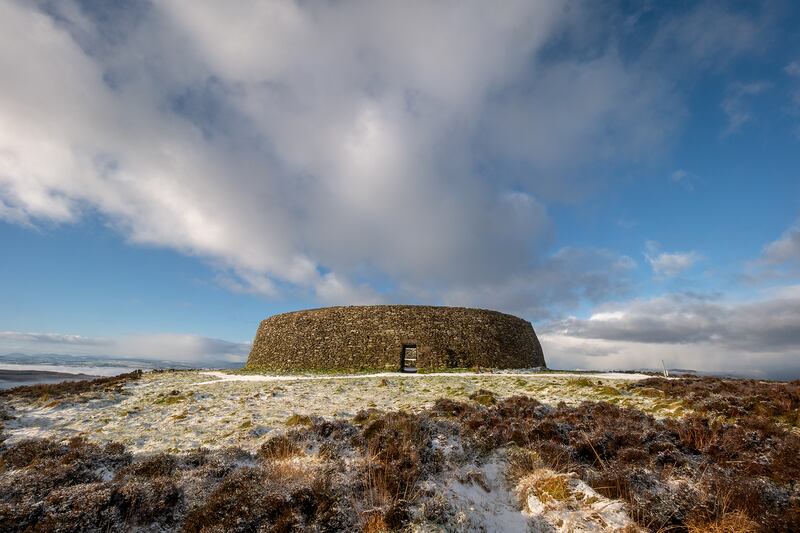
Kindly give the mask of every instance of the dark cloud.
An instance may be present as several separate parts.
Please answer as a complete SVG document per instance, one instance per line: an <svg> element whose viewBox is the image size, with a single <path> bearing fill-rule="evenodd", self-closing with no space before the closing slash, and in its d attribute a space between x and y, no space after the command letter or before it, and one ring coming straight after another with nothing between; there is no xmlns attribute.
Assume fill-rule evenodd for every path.
<svg viewBox="0 0 800 533"><path fill-rule="evenodd" d="M454 289L444 294L443 298L446 304L485 307L502 310L536 320L551 318L577 306L581 302L596 303L626 295L632 286L631 276L637 265L631 258L614 254L606 250L591 249L565 248L540 263L524 275L496 284L486 284Z"/></svg>
<svg viewBox="0 0 800 533"><path fill-rule="evenodd" d="M655 344L712 344L757 353L790 351L800 353L800 287L787 287L776 291L761 299L754 301L732 303L684 294L677 294L646 300L637 300L623 304L602 306L588 319L569 318L548 325L546 332L580 338Z"/></svg>

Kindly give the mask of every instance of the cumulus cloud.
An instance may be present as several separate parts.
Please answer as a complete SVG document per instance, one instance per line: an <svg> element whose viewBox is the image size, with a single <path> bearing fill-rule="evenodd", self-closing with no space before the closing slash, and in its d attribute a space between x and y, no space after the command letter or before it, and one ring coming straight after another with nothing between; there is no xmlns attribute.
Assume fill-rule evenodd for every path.
<svg viewBox="0 0 800 533"><path fill-rule="evenodd" d="M688 294L676 294L599 306L588 319L571 318L551 323L542 330L542 339L552 364L588 368L657 368L662 358L670 367L719 372L737 372L755 376L790 378L800 376L800 286L790 286L765 292L756 299L745 301L726 301L719 298Z"/></svg>
<svg viewBox="0 0 800 533"><path fill-rule="evenodd" d="M692 266L703 257L696 252L692 251L684 252L661 252L659 243L653 241L648 241L645 245L646 250L644 254L646 260L651 267L656 278L668 278L677 276L692 267Z"/></svg>
<svg viewBox="0 0 800 533"><path fill-rule="evenodd" d="M457 294L469 286L528 285L548 256L552 226L546 202L576 200L601 178L603 161L635 163L639 154L657 151L679 124L680 98L659 67L658 50L688 46L700 58L738 53L756 40L752 17L715 8L717 24L665 23L645 54L623 58L608 36L595 35L592 55L583 49L593 9L583 2L504 2L502 8L484 2L379 4L372 2L145 1L132 3L31 2L13 0L0 4L0 219L26 225L75 223L88 214L97 214L133 244L165 247L203 258L219 268L219 283L232 290L274 297L286 289L306 291L319 300L351 303L383 300L374 280L408 294L428 291ZM711 39L708 28L736 29L727 40ZM693 9L688 20L708 20L713 11ZM548 53L556 41L563 53ZM563 294L592 293L592 287Z"/></svg>
<svg viewBox="0 0 800 533"><path fill-rule="evenodd" d="M794 225L789 228L777 239L766 244L762 249L760 256L747 264L746 280L758 282L766 279L795 278L800 271L800 226Z"/></svg>
<svg viewBox="0 0 800 533"><path fill-rule="evenodd" d="M187 334L173 334L169 333L128 335L115 338L109 337L92 337L54 333L38 333L7 331L1 331L0 336L0 353L21 353L30 355L55 353L62 355L89 356L104 356L171 361L203 365L245 361L251 345L245 343L239 343Z"/></svg>
<svg viewBox="0 0 800 533"><path fill-rule="evenodd" d="M794 226L786 231L780 238L766 245L763 251L763 261L768 264L773 265L786 265L793 266L795 269L800 268L800 226Z"/></svg>
<svg viewBox="0 0 800 533"><path fill-rule="evenodd" d="M614 254L606 250L563 248L539 264L524 276L517 277L495 284L485 284L451 289L443 295L444 302L449 305L486 307L537 319L551 318L585 301L595 303L626 294L631 288L631 273L637 266L634 260L627 256Z"/></svg>

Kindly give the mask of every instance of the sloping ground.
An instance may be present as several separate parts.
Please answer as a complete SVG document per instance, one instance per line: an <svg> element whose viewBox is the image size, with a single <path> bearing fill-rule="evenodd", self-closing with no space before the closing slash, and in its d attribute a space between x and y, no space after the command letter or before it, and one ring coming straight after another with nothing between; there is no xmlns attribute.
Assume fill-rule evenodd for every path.
<svg viewBox="0 0 800 533"><path fill-rule="evenodd" d="M632 378L624 374L588 378L573 375L529 374L401 374L341 376L269 376L195 372L145 373L124 382L104 382L92 389L66 396L43 387L7 396L8 405L14 409L16 419L6 425L10 443L30 437L49 437L63 439L79 436L98 442L118 441L135 452L175 451L190 450L200 446L211 448L234 446L254 450L273 433L285 429L287 420L294 415L351 418L360 410L375 408L387 411L402 410L419 412L431 406L437 398L465 399L481 388L490 389L501 398L517 394L528 394L552 405L562 401L572 405L588 400L601 398L663 414L680 408L680 403L633 393L622 387Z"/></svg>
<svg viewBox="0 0 800 533"><path fill-rule="evenodd" d="M149 374L107 387L93 387L63 395L35 398L21 391L4 397L6 442L0 456L0 531L53 530L275 531L305 530L528 531L663 530L792 531L800 524L800 442L797 435L797 384L751 383L745 387L687 380L629 380L581 376L525 375L363 376L335 379L213 381L198 372Z"/></svg>

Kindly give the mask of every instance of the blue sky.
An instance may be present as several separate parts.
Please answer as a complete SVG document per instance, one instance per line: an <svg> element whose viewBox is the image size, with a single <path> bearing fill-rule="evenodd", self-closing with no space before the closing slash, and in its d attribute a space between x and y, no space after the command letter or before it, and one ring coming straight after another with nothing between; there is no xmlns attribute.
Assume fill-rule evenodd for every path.
<svg viewBox="0 0 800 533"><path fill-rule="evenodd" d="M580 2L431 3L142 1L126 3L8 0L0 8L0 282L0 352L88 354L182 359L204 364L241 359L260 319L277 312L332 304L413 303L478 306L505 310L533 321L551 366L593 368L674 366L786 378L800 376L800 33L800 9L792 2Z"/></svg>

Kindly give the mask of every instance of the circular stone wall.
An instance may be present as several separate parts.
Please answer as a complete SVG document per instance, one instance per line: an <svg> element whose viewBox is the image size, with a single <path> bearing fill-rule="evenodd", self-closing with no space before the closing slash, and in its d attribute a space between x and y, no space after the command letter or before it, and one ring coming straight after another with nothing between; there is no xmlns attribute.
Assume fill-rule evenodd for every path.
<svg viewBox="0 0 800 533"><path fill-rule="evenodd" d="M401 370L404 356L415 346L416 368L428 370L471 367L510 368L545 367L541 346L530 323L514 316L494 311L466 308L398 305L356 306L323 308L276 315L261 321L245 368L278 371L316 370Z"/></svg>

